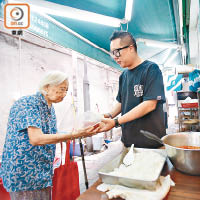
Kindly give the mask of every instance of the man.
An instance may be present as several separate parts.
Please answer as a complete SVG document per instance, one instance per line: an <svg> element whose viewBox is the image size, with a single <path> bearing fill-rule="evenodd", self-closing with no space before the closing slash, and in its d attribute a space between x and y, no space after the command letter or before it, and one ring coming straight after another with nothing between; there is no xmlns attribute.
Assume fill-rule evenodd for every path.
<svg viewBox="0 0 200 200"><path fill-rule="evenodd" d="M166 133L164 121L163 103L165 102L165 98L163 80L162 74L157 64L149 61L143 61L138 55L136 41L130 33L123 31L115 31L110 39L110 46L111 54L114 59L122 68L126 68L121 75L119 79L119 88L117 98L118 103L114 107L109 113L103 116L108 119L103 119L100 131L107 131L115 127L121 126L122 130L122 141L126 147L130 147L132 143L136 147L147 148L157 148L161 146L160 144L145 137L140 132L140 130L145 130L153 133L160 137L164 136ZM121 113L120 118L110 119L115 117Z"/></svg>

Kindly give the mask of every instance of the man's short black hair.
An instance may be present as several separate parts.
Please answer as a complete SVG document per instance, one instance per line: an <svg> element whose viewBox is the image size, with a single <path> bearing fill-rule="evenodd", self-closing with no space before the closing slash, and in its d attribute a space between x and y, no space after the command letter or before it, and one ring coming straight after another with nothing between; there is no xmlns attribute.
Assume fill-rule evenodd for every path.
<svg viewBox="0 0 200 200"><path fill-rule="evenodd" d="M133 45L135 49L136 53L137 51L137 46L136 41L132 35L132 34L126 31L114 31L111 36L110 39L110 41L120 38L122 43L125 43L127 45Z"/></svg>

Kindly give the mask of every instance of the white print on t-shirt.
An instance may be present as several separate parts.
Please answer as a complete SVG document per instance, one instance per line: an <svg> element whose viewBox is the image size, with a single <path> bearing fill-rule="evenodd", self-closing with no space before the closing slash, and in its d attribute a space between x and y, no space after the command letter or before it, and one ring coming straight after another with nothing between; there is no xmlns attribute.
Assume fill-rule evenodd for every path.
<svg viewBox="0 0 200 200"><path fill-rule="evenodd" d="M143 96L143 85L134 85L134 96L138 97Z"/></svg>
<svg viewBox="0 0 200 200"><path fill-rule="evenodd" d="M157 100L161 100L161 96L157 96Z"/></svg>

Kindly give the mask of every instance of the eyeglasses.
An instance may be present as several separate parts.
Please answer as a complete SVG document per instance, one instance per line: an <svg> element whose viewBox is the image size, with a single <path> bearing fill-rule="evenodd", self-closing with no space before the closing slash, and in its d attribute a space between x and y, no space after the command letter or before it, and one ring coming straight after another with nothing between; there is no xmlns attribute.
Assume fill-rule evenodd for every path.
<svg viewBox="0 0 200 200"><path fill-rule="evenodd" d="M116 49L115 50L110 52L110 54L113 58L115 56L116 57L120 57L121 55L120 56L120 51L131 46L132 45L129 45L124 47Z"/></svg>
<svg viewBox="0 0 200 200"><path fill-rule="evenodd" d="M57 93L67 93L68 91L68 89L64 88L58 88L57 91Z"/></svg>

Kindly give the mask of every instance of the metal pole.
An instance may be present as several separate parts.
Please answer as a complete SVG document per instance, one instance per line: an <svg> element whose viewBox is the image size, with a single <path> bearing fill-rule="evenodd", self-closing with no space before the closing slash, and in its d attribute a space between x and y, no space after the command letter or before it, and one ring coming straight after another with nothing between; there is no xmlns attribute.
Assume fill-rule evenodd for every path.
<svg viewBox="0 0 200 200"><path fill-rule="evenodd" d="M86 169L84 155L82 142L80 138L79 139L80 149L81 153L82 161L83 168L85 181L86 189L88 189L88 182ZM76 77L76 73L74 73L73 86L73 91L76 98L77 96L77 92ZM76 117L77 111L76 107L77 108L74 101L73 94L72 97L72 103L74 111L74 114ZM75 54L73 52L73 62L75 62L77 58ZM77 67L77 62L76 65L73 67Z"/></svg>
<svg viewBox="0 0 200 200"><path fill-rule="evenodd" d="M86 169L84 156L83 145L81 139L79 138L80 149L81 151L82 163L84 172L85 184L87 190L89 185L88 182L87 173Z"/></svg>

